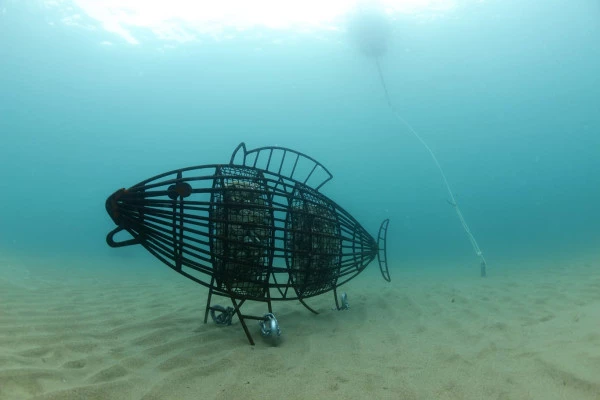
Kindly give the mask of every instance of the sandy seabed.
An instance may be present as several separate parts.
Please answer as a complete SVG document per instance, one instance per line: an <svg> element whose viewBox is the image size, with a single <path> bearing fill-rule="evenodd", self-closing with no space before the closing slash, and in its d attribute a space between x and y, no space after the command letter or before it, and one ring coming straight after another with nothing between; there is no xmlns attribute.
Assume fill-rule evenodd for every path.
<svg viewBox="0 0 600 400"><path fill-rule="evenodd" d="M600 262L590 259L489 269L489 278L481 279L474 270L442 275L424 267L419 274L392 265L392 284L385 283L374 271L362 274L342 288L349 293L350 311L334 311L331 293L307 301L321 313L314 316L295 301L274 303L274 311L282 328L282 337L276 342L261 338L256 320L248 323L257 345L250 347L236 317L229 328L202 322L207 290L152 261L146 269L128 268L126 259L116 266L85 260L27 260L5 257L0 260L0 399L471 399L600 399ZM266 313L263 303L244 306L245 313ZM228 304L222 297L214 303Z"/></svg>

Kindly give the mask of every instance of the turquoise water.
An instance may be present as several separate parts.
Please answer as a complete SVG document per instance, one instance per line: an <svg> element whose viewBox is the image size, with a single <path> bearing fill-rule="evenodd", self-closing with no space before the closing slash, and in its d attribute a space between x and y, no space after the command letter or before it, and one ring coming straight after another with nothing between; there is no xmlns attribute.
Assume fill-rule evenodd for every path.
<svg viewBox="0 0 600 400"><path fill-rule="evenodd" d="M85 15L94 30L63 23L64 11L32 3L7 2L0 5L0 191L0 247L3 252L79 256L91 258L118 257L116 253L135 256L144 249L109 249L104 236L114 226L104 210L104 199L116 190L177 167L227 162L236 145L243 141L250 148L272 145L288 146L316 158L335 175L321 191L351 212L374 235L382 219L391 219L388 243L393 268L471 264L478 274L478 261L451 206L440 174L426 150L388 108L373 59L363 56L341 31L298 33L261 30L262 37L242 33L233 39L218 41L208 38L182 43L168 42L141 28L131 30L140 43L133 45ZM466 219L490 266L508 266L506 260L574 255L593 250L600 240L600 78L600 7L596 1L552 1L522 6L520 2L470 2L442 17L424 20L407 14L396 17L387 53L380 60L394 108L415 128L436 154Z"/></svg>

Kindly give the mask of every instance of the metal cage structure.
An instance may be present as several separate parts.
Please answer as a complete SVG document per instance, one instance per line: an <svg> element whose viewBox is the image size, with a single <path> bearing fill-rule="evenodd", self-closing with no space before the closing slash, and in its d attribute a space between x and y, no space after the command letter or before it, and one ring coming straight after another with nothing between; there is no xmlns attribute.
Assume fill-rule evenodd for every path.
<svg viewBox="0 0 600 400"><path fill-rule="evenodd" d="M236 314L250 343L255 344L245 321L251 319L258 320L262 327L276 321L272 313L272 301L299 300L309 311L317 312L306 304L305 299L332 291L338 308L337 288L357 276L377 255L382 276L390 282L385 243L389 219L382 223L376 240L345 210L318 190L333 177L323 165L305 154L283 147L263 147L248 151L242 142L234 151L228 164L213 164L183 168L164 173L143 181L127 189L119 189L106 199L106 210L117 227L107 235L107 243L112 247L140 245L173 270L209 289L204 322L210 313L216 323L231 323L231 317ZM262 316L242 315L241 308L245 301L267 302L268 313ZM226 308L211 304L214 295L230 298L233 307ZM132 238L118 242L114 236L125 230ZM272 332L266 328L261 332L267 336Z"/></svg>

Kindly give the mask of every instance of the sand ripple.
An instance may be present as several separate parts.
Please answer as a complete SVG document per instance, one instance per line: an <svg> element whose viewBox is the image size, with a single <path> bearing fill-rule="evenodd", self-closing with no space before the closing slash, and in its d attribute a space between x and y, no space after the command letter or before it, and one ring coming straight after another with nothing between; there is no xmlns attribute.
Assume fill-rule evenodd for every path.
<svg viewBox="0 0 600 400"><path fill-rule="evenodd" d="M274 304L284 334L277 347L260 337L255 321L248 321L258 345L249 347L237 319L231 328L202 323L207 291L168 270L159 276L133 275L127 279L92 278L91 271L81 268L78 276L62 279L41 279L21 268L3 268L0 283L0 399L327 399L600 399L600 265L583 264L493 271L487 280L466 276L458 277L396 272L391 286L375 276L360 276L344 288L348 293L352 310L341 312L332 311L333 299L329 294L308 302L322 313L314 316L294 302ZM266 312L261 305L252 304L244 311L259 314Z"/></svg>

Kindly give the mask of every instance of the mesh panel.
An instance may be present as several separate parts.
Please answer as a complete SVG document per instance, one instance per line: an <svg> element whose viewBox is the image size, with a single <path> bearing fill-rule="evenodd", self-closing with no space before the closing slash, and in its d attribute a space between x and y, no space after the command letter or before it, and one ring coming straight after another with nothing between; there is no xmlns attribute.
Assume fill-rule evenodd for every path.
<svg viewBox="0 0 600 400"><path fill-rule="evenodd" d="M215 189L211 203L211 219L214 229L212 233L211 249L213 257L214 277L219 288L236 293L241 297L260 298L266 296L272 253L273 220L269 198L267 184L260 172L246 168L220 167L214 182Z"/></svg>
<svg viewBox="0 0 600 400"><path fill-rule="evenodd" d="M293 286L300 297L306 297L329 290L335 286L340 267L341 240L337 217L334 208L328 203L323 201L322 196L315 196L310 188L305 187L294 191L288 216L288 238L286 245L288 252L288 267Z"/></svg>

